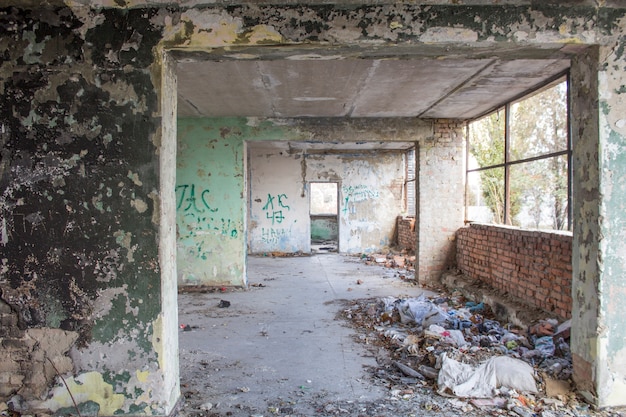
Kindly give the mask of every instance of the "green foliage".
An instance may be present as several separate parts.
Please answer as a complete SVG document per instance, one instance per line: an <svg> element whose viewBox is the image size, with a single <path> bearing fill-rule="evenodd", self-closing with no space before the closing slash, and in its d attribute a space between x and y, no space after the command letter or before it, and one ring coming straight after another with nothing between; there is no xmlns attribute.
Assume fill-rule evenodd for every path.
<svg viewBox="0 0 626 417"><path fill-rule="evenodd" d="M504 178L505 171L504 167L487 169L480 172L481 190L485 205L492 211L494 223L502 224L506 221L510 224L527 227L562 229L567 228L568 204L568 168L566 155L558 155L543 159L535 160L509 166L509 189L505 190ZM567 147L567 90L564 82L510 106L509 125L510 132L508 161L512 162L565 151ZM489 167L505 163L505 111L502 109L469 125L469 152L479 167ZM509 194L508 206L505 198L507 190Z"/></svg>

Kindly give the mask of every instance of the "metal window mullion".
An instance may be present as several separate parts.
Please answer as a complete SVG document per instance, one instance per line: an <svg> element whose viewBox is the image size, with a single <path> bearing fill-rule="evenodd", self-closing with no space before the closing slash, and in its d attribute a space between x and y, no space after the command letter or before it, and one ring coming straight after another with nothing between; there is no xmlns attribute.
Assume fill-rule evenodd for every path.
<svg viewBox="0 0 626 417"><path fill-rule="evenodd" d="M469 183L469 165L470 143L470 123L466 121L465 128L466 133L465 138L466 147L465 152L465 175L464 198L464 223L467 224L468 220L468 203L468 199L469 195L468 191Z"/></svg>
<svg viewBox="0 0 626 417"><path fill-rule="evenodd" d="M510 213L510 163L509 165L510 157L510 103L505 104L505 135L504 139L505 143L504 150L504 198L504 224L508 225L511 224Z"/></svg>
<svg viewBox="0 0 626 417"><path fill-rule="evenodd" d="M571 124L570 109L571 103L570 80L570 73L568 72L566 76L566 112L567 124L566 122L567 130L567 148L568 152L567 157L568 187L568 195L567 200L568 208L567 213L568 231L572 231L572 222L573 214L572 199L573 187L572 180L573 176L572 151Z"/></svg>

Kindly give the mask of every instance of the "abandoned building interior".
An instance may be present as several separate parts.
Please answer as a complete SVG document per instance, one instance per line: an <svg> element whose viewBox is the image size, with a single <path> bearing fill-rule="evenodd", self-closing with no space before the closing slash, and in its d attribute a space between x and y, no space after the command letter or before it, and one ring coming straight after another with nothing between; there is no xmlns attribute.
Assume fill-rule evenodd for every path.
<svg viewBox="0 0 626 417"><path fill-rule="evenodd" d="M180 401L177 288L193 286L247 288L248 256L267 253L309 254L328 240L340 254L374 253L395 244L400 222L407 220L416 258L415 280L426 289L440 284L447 271L455 270L565 320L571 318L571 347L576 390L597 407L626 406L626 328L623 324L623 301L626 294L626 116L626 9L621 1L554 1L500 0L403 2L270 2L130 0L21 1L0 1L0 133L2 149L0 200L0 401L20 395L27 409L52 413L74 406L63 382L81 386L102 415L171 415ZM466 193L469 123L507 107L512 102L561 83L567 86L568 138L560 157L568 161L568 219L559 231L475 222L468 216Z"/></svg>

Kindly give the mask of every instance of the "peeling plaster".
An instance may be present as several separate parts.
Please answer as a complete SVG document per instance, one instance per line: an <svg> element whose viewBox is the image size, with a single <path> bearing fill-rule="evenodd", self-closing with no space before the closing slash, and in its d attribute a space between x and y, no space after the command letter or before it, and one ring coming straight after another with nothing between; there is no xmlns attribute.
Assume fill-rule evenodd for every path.
<svg viewBox="0 0 626 417"><path fill-rule="evenodd" d="M610 301L624 269L626 245L618 235L624 223L623 143L625 134L624 25L623 9L557 6L542 3L482 1L471 7L445 1L428 4L276 5L195 6L200 1L188 0L175 7L158 1L102 1L69 0L44 6L32 1L35 11L22 10L25 3L15 1L16 7L0 14L3 31L0 47L5 52L0 68L2 147L0 210L0 243L7 254L0 267L2 296L19 315L21 325L33 330L42 326L56 325L78 336L71 356L78 376L72 382L83 402L94 401L100 414L168 414L176 399L160 391L161 370L170 365L160 335L164 335L162 309L158 238L160 231L158 160L161 143L159 99L162 56L168 48L205 51L249 45L345 46L349 52L400 46L423 47L425 43L446 44L441 56L478 45L495 54L512 46L554 47L559 44L600 44L600 144L585 144L577 158L579 224L586 225L577 230L580 270L577 298L578 328L586 333L573 336L581 357L609 366L605 374L594 368L594 383L610 381L599 393L603 403L623 401L624 335ZM241 125L251 128L286 127L296 140L333 140L343 127L334 124L307 128L286 120L263 121L250 118ZM594 108L583 108L579 116L587 122L577 134L593 143ZM581 75L578 99L595 96L594 71ZM50 407L72 407L65 389L60 384L51 392ZM394 136L388 131L356 127L350 131L373 139ZM243 221L236 221L234 228L243 236ZM602 168L588 167L588 161L602 161ZM241 274L241 270L231 265L228 274Z"/></svg>
<svg viewBox="0 0 626 417"><path fill-rule="evenodd" d="M68 386L74 400L79 404L85 403L91 401L99 405L99 415L111 416L122 410L125 400L124 394L115 393L112 385L105 382L101 374L97 372L86 372L75 377L65 378L65 382ZM52 390L52 398L40 403L37 408L41 408L56 411L62 408L73 407L73 400L64 384L60 384Z"/></svg>

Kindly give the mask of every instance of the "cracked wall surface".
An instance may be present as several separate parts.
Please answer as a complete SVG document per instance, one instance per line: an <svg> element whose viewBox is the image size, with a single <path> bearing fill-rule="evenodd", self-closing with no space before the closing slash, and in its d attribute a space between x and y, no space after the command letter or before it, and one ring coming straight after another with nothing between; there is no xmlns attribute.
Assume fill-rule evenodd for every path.
<svg viewBox="0 0 626 417"><path fill-rule="evenodd" d="M103 415L124 414L166 415L173 410L179 393L175 383L177 363L172 262L163 270L167 258L160 209L175 201L173 186L164 190L162 149L171 150L174 128L164 129L163 91L175 81L162 82L164 61L182 51L207 58L226 49L274 45L308 53L317 47L336 48L340 54L400 55L405 51L432 56L475 56L517 54L537 55L560 48L578 61L576 88L580 93L574 116L581 118L573 132L575 143L575 242L578 247L574 262L574 340L578 384L601 406L621 404L626 397L624 333L619 310L626 259L623 238L626 123L624 119L624 29L626 12L617 2L564 4L482 1L472 5L457 5L447 1L431 1L426 4L363 4L352 2L335 5L240 5L229 2L200 7L195 0L167 6L159 1L51 1L47 3L6 1L0 12L0 237L0 291L3 318L9 325L2 335L3 355L15 347L7 368L0 368L0 381L10 381L2 399L17 394L25 396L29 409L64 410L72 405L46 364L48 358L58 364L76 389L81 407ZM597 54L587 52L587 45L597 45ZM34 339L47 349L34 348ZM36 381L35 372L45 376Z"/></svg>

